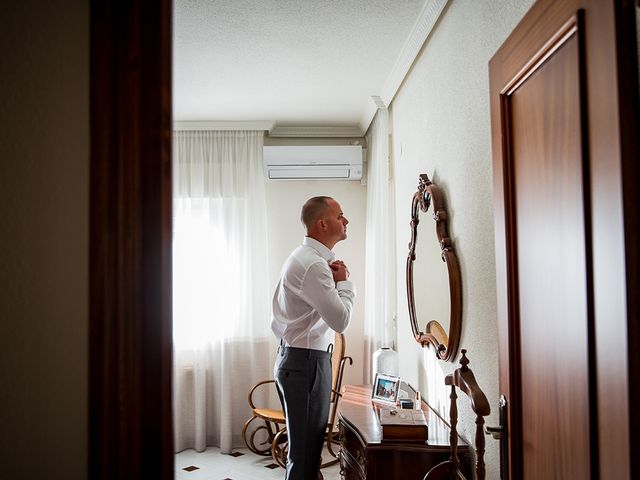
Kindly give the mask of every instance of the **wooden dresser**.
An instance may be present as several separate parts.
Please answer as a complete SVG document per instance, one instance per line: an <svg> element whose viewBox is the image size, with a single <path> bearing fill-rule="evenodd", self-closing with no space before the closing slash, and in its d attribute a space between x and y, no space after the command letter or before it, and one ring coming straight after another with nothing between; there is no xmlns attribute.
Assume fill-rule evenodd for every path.
<svg viewBox="0 0 640 480"><path fill-rule="evenodd" d="M383 442L381 429L378 419L377 406L371 403L371 386L362 386L346 385L343 389L343 396L339 403L338 415L341 445L340 454L341 478L348 480L379 480L384 479L421 480L431 467L449 458L450 452L449 443L450 429L444 421L423 402L422 407L426 416L429 430L427 442ZM473 463L472 450L464 440L460 437L458 451L462 471L467 478L472 478L471 471Z"/></svg>

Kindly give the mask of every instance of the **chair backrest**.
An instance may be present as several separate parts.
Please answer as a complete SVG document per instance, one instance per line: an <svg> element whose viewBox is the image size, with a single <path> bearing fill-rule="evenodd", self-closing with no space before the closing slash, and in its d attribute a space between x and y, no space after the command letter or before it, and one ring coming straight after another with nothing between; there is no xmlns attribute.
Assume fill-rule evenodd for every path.
<svg viewBox="0 0 640 480"><path fill-rule="evenodd" d="M340 391L342 384L345 366L348 361L351 366L353 361L350 357L345 355L345 339L343 334L335 332L332 358L332 377L331 410L329 420L330 425L334 424L338 401L340 396Z"/></svg>
<svg viewBox="0 0 640 480"><path fill-rule="evenodd" d="M332 361L332 382L331 387L334 391L338 391L341 387L343 370L342 359L344 358L345 348L345 341L343 333L335 333L333 346ZM333 394L332 396L332 402L333 400Z"/></svg>
<svg viewBox="0 0 640 480"><path fill-rule="evenodd" d="M485 465L484 460L485 444L483 427L484 423L484 417L490 414L490 408L487 398L476 382L474 374L468 366L469 361L466 355L466 349L461 349L462 356L460 360L461 367L445 377L445 385L451 386L450 425L451 429L450 434L451 454L450 459L434 466L422 480L439 480L447 478L465 479L460 470L460 464L457 454L458 438L457 427L458 415L456 387L468 395L472 409L476 416L476 425L475 448L476 453L475 472L477 480L485 480Z"/></svg>

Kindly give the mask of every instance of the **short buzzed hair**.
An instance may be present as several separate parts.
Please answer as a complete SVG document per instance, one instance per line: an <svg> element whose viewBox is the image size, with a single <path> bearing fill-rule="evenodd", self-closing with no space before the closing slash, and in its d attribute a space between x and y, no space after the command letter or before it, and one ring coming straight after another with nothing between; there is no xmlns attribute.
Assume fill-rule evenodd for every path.
<svg viewBox="0 0 640 480"><path fill-rule="evenodd" d="M332 197L324 196L317 196L309 199L302 208L301 215L301 220L307 230L313 229L315 222L329 205L328 206L327 200L333 200Z"/></svg>

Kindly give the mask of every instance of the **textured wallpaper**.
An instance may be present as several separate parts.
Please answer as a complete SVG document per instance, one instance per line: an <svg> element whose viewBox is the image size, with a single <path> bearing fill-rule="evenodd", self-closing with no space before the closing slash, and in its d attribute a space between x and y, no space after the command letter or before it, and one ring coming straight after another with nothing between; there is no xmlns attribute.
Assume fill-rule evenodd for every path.
<svg viewBox="0 0 640 480"><path fill-rule="evenodd" d="M532 0L483 2L456 0L448 5L391 106L397 242L397 278L403 279L410 232L409 226L411 198L417 187L419 173L425 173L443 189L446 200L450 233L460 264L463 294L462 331L460 348L466 348L478 382L490 401L492 412L486 423L497 425L498 369L492 168L488 65L490 59L531 5ZM449 418L449 393L444 385L444 377L458 366L459 355L453 363L438 361L431 350L422 349L413 339L409 325L405 283L402 279L397 284L398 312L398 339L401 375L423 392L427 401ZM461 393L459 403L461 420L459 431L468 439L473 440L475 429L474 418L469 404ZM499 478L498 443L487 438L487 479ZM436 308L447 298L429 298ZM421 319L418 323L423 330L427 319ZM415 295L427 295L418 288Z"/></svg>

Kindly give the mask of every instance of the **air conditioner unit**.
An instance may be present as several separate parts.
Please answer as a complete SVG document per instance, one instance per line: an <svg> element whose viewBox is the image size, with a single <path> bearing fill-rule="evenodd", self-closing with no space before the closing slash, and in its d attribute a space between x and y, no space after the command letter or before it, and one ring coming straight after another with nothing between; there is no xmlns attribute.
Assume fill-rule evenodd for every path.
<svg viewBox="0 0 640 480"><path fill-rule="evenodd" d="M362 147L358 145L346 145L338 146L332 145L330 146L264 146L263 151L264 172L266 177L270 179L291 180L317 179L334 180L360 180L362 176Z"/></svg>

